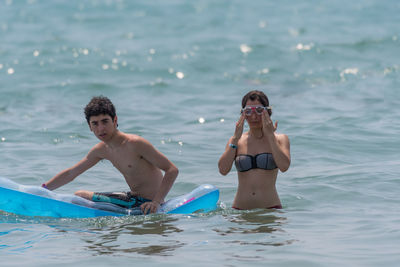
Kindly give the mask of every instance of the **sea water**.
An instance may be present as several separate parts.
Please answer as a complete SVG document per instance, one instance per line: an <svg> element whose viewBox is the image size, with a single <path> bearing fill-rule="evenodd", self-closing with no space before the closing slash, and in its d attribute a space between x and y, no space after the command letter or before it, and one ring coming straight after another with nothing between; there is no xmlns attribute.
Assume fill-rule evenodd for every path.
<svg viewBox="0 0 400 267"><path fill-rule="evenodd" d="M176 215L158 215L116 218L74 219L31 218L0 212L0 266L52 266L60 264L71 266L102 266L135 264L141 266L398 266L400 261L400 179L399 73L400 59L400 3L394 0L334 1L176 1L146 1L98 0L76 1L1 0L0 5L0 175L22 184L39 185L79 161L98 140L89 130L82 111L92 96L105 95L113 101L117 109L119 130L143 136L178 166L180 173L168 197L181 195L204 183L214 184L221 192L219 207L215 212L190 216ZM219 175L217 162L238 120L242 95L254 88L267 93L273 108L272 120L278 121L278 132L287 134L290 139L292 161L290 169L278 176L277 187L284 209L277 211L235 211L230 208L237 188L237 176L234 169L226 176ZM109 162L103 161L57 192L72 193L79 189L99 191L126 190L125 181Z"/></svg>

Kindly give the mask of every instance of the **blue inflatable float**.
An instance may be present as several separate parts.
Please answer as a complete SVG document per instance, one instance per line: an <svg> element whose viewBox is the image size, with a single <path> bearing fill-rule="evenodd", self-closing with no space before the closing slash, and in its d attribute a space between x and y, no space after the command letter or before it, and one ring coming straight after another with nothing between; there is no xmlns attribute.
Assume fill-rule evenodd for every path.
<svg viewBox="0 0 400 267"><path fill-rule="evenodd" d="M39 186L32 186L22 185L5 178L0 178L0 210L20 215L31 216L40 216L64 218L85 218L103 216L143 215L140 208L126 209L110 203L94 202L85 199L71 194L61 194L50 191ZM189 214L199 212L208 212L216 209L219 196L219 191L215 186L206 184L198 187L189 193L170 199L163 204L157 213L172 214Z"/></svg>

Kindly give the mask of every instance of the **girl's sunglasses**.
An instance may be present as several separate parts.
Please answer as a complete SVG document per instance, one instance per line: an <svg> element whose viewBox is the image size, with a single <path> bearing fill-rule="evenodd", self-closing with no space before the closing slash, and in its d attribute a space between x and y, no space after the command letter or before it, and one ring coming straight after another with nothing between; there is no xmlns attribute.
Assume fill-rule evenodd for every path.
<svg viewBox="0 0 400 267"><path fill-rule="evenodd" d="M241 113L243 113L247 116L251 116L252 112L254 112L258 115L262 115L262 114L264 110L268 111L273 109L269 106L266 107L262 106L256 106L254 107L246 107L241 110Z"/></svg>

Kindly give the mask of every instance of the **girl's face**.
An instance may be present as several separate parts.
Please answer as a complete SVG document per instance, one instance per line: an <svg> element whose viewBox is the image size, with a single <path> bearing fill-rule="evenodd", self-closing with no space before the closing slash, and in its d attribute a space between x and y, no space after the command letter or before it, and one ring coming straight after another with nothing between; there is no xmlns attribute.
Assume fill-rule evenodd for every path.
<svg viewBox="0 0 400 267"><path fill-rule="evenodd" d="M259 100L247 100L246 105L243 109L244 115L246 118L247 123L248 123L250 128L261 128L262 126L262 112L264 111L264 107Z"/></svg>

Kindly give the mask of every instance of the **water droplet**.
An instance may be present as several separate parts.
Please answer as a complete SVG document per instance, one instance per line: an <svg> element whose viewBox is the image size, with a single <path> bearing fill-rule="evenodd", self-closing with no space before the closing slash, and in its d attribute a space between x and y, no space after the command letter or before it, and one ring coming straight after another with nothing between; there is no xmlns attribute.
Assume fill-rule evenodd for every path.
<svg viewBox="0 0 400 267"><path fill-rule="evenodd" d="M313 43L312 43L305 45L301 43L297 44L295 49L298 50L302 50L306 51L311 50L314 45Z"/></svg>
<svg viewBox="0 0 400 267"><path fill-rule="evenodd" d="M267 22L265 21L260 21L259 24L260 29L261 28L265 28L267 26Z"/></svg>
<svg viewBox="0 0 400 267"><path fill-rule="evenodd" d="M252 48L246 44L242 44L241 46L240 44L240 49L242 53L246 54L251 52L252 50Z"/></svg>
<svg viewBox="0 0 400 267"><path fill-rule="evenodd" d="M290 35L294 37L300 36L299 35L299 31L295 29L291 28L288 30Z"/></svg>

